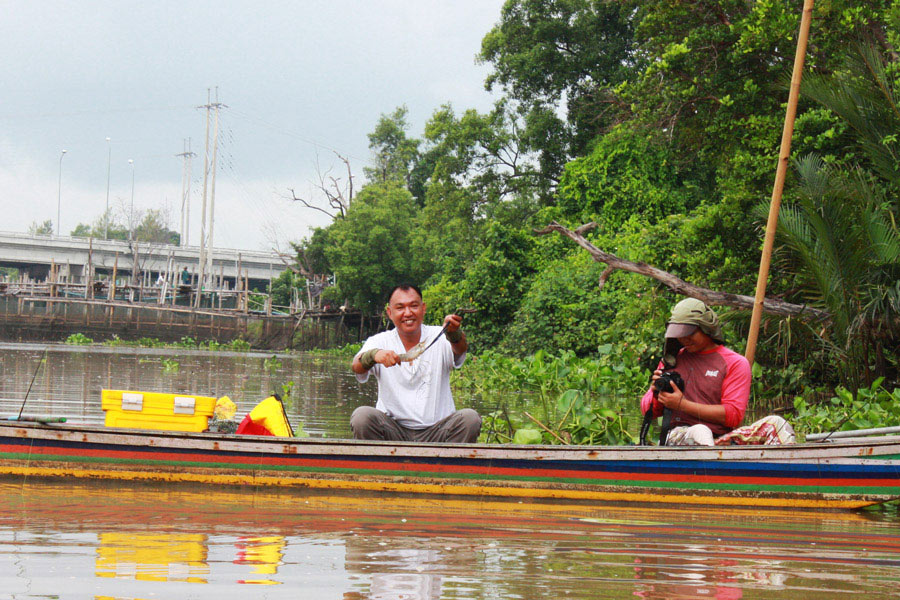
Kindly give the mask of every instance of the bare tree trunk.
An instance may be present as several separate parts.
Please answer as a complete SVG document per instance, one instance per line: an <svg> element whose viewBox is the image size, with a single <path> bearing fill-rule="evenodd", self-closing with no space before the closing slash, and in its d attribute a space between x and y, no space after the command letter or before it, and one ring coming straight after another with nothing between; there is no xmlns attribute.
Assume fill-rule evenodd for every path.
<svg viewBox="0 0 900 600"><path fill-rule="evenodd" d="M710 305L728 306L750 310L754 304L754 297L711 290L687 282L672 274L642 262L634 262L623 259L599 249L584 238L582 234L597 226L593 222L581 226L573 231L553 221L545 229L534 231L538 234L544 235L555 231L571 239L590 253L594 260L608 265L600 277L599 285L602 287L612 272L617 269L639 274L656 279L675 292L685 296L696 298ZM767 297L763 304L764 312L777 315L827 321L831 316L826 311Z"/></svg>

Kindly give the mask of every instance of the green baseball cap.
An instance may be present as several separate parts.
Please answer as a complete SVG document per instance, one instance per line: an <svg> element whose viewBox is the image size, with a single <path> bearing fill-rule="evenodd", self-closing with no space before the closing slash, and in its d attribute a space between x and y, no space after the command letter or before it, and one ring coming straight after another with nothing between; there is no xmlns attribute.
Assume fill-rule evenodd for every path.
<svg viewBox="0 0 900 600"><path fill-rule="evenodd" d="M724 343L722 330L716 313L703 302L694 298L686 298L675 305L672 309L670 318L667 324L666 337L671 338L685 337L692 334L698 328L719 344Z"/></svg>
<svg viewBox="0 0 900 600"><path fill-rule="evenodd" d="M682 345L677 338L689 336L699 329L708 335L718 344L724 344L722 332L716 313L700 300L692 298L687 298L676 304L672 309L670 318L667 323L663 356L663 362L667 368L675 367L677 354Z"/></svg>

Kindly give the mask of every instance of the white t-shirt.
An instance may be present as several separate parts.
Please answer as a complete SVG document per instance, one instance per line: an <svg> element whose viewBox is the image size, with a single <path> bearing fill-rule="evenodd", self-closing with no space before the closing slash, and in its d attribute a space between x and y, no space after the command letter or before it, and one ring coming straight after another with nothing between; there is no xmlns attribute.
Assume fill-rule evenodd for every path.
<svg viewBox="0 0 900 600"><path fill-rule="evenodd" d="M404 362L388 368L376 363L368 372L355 375L361 383L367 382L370 372L378 379L378 398L375 408L390 416L403 426L412 429L421 429L431 426L455 412L449 381L450 369L461 367L465 360L465 353L455 358L450 343L444 335L413 362ZM357 356L372 348L391 350L399 354L407 352L395 328L378 334L367 339ZM422 325L421 340L427 345L441 332L442 327Z"/></svg>

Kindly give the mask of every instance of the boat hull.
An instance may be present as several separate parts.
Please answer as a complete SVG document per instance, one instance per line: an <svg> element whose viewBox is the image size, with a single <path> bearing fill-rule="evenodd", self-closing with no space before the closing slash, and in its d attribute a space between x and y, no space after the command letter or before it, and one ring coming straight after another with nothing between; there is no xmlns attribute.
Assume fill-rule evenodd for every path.
<svg viewBox="0 0 900 600"><path fill-rule="evenodd" d="M81 426L17 423L0 425L0 475L8 477L56 477L186 482L242 486L281 486L466 496L509 497L620 502L810 508L857 508L900 498L900 436L841 443L702 448L517 446L375 442L348 440L291 439L204 433L192 434Z"/></svg>

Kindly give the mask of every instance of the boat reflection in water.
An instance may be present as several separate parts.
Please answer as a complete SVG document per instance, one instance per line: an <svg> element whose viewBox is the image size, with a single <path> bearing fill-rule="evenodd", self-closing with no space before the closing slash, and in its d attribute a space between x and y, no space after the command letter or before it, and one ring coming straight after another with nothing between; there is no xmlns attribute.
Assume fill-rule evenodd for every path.
<svg viewBox="0 0 900 600"><path fill-rule="evenodd" d="M99 534L95 572L97 577L120 578L162 582L167 581L181 581L195 583L206 583L209 574L207 536L203 534L176 534L172 533L158 534L114 532L103 532Z"/></svg>
<svg viewBox="0 0 900 600"><path fill-rule="evenodd" d="M277 575L279 565L281 565L286 541L284 536L272 536L241 537L236 544L238 550L237 556L233 562L237 565L251 565L253 575ZM237 581L241 583L268 584L276 584L281 582L266 578L250 578Z"/></svg>
<svg viewBox="0 0 900 600"><path fill-rule="evenodd" d="M827 513L655 507L536 504L514 501L416 497L336 495L332 493L161 485L128 485L106 482L0 481L0 584L9 597L190 598L298 598L445 600L459 598L583 598L636 596L642 598L840 597L847 594L865 594L867 598L891 598L900 582L900 529L897 517L887 514ZM255 592L247 585L266 585Z"/></svg>

